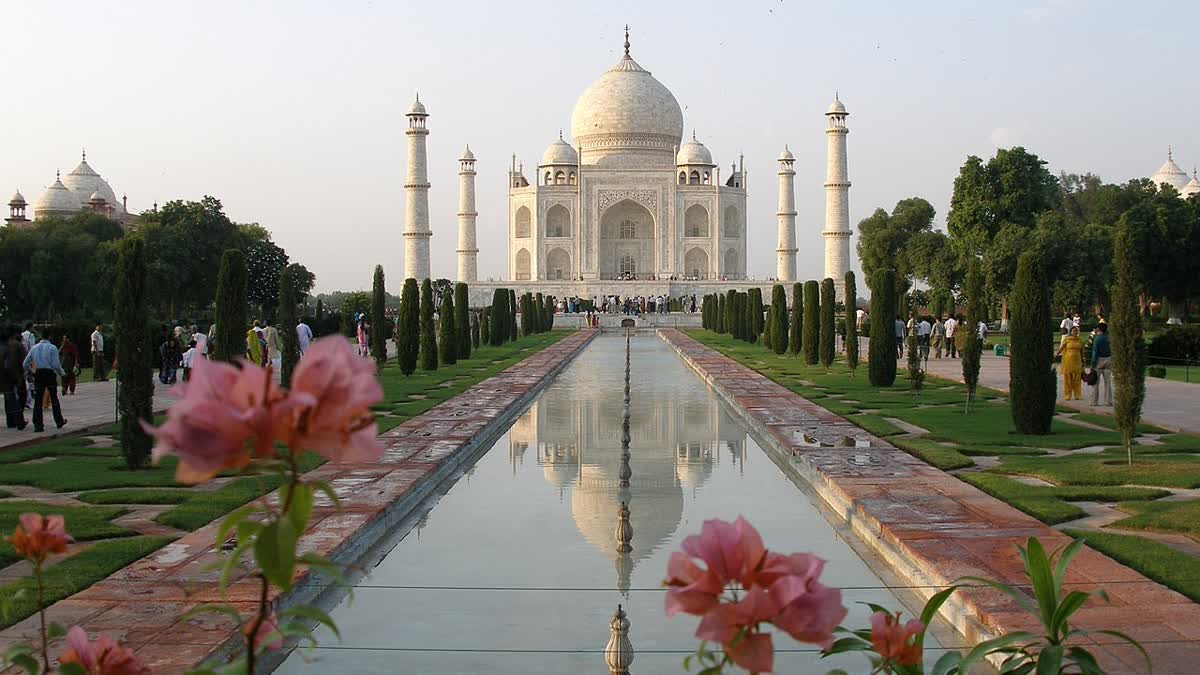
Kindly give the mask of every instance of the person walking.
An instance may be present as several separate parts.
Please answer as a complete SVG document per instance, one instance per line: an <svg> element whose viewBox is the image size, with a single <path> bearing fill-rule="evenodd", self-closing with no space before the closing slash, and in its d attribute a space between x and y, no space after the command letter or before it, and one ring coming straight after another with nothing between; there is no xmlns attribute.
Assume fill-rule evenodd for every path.
<svg viewBox="0 0 1200 675"><path fill-rule="evenodd" d="M1063 380L1063 392L1065 400L1081 400L1082 355L1083 345L1079 335L1079 329L1071 325L1068 334L1062 337L1061 344L1055 355L1062 357L1060 369Z"/></svg>
<svg viewBox="0 0 1200 675"><path fill-rule="evenodd" d="M27 353L35 346L38 341L38 339L33 329L33 323L28 321L25 325L25 329L21 334L21 341Z"/></svg>
<svg viewBox="0 0 1200 675"><path fill-rule="evenodd" d="M200 331L198 326L192 325L192 336L190 341L195 343L194 347L195 351L195 356L199 358L207 358L208 339L206 334Z"/></svg>
<svg viewBox="0 0 1200 675"><path fill-rule="evenodd" d="M297 342L298 350L301 357L306 352L311 342L313 335L311 328L302 320L296 325Z"/></svg>
<svg viewBox="0 0 1200 675"><path fill-rule="evenodd" d="M268 361L277 372L281 367L281 351L282 347L277 328L272 325L268 322L263 331L263 337L266 343Z"/></svg>
<svg viewBox="0 0 1200 675"><path fill-rule="evenodd" d="M189 343L188 348L183 354L181 358L182 378L183 383L190 381L190 374L194 365L195 359L199 356L196 342L194 340Z"/></svg>
<svg viewBox="0 0 1200 675"><path fill-rule="evenodd" d="M79 353L78 348L74 342L70 340L69 336L64 335L59 349L61 362L65 373L61 384L63 396L75 394L78 371L79 357Z"/></svg>
<svg viewBox="0 0 1200 675"><path fill-rule="evenodd" d="M103 382L108 380L105 366L106 360L104 349L105 343L102 324L97 324L94 331L90 337L91 353L93 365L93 377L94 381Z"/></svg>
<svg viewBox="0 0 1200 675"><path fill-rule="evenodd" d="M934 351L936 359L941 359L945 340L945 329L944 320L940 320L935 316L932 321L931 340L931 345Z"/></svg>
<svg viewBox="0 0 1200 675"><path fill-rule="evenodd" d="M1060 323L1060 331L1063 336L1069 335L1072 327L1074 327L1074 323L1071 318L1070 314L1066 314Z"/></svg>
<svg viewBox="0 0 1200 675"><path fill-rule="evenodd" d="M45 396L49 397L56 427L61 428L67 424L67 420L63 417L57 392L58 388L57 376L65 376L60 359L59 350L44 336L25 357L23 364L24 370L34 373L34 400L40 402ZM42 405L35 405L33 411L33 420L34 432L44 432Z"/></svg>
<svg viewBox="0 0 1200 675"><path fill-rule="evenodd" d="M945 331L945 339L947 343L947 354L949 358L957 358L957 348L955 336L958 323L952 313L946 320L944 325Z"/></svg>
<svg viewBox="0 0 1200 675"><path fill-rule="evenodd" d="M1100 389L1103 384L1105 393L1103 406L1112 406L1112 387L1111 350L1110 342L1107 333L1107 323L1102 323L1097 326L1097 332L1092 344L1090 365L1092 370L1097 373L1098 378L1092 390L1091 405L1096 406L1100 405Z"/></svg>
<svg viewBox="0 0 1200 675"><path fill-rule="evenodd" d="M264 355L259 333L261 329L256 319L253 325L246 331L246 355L250 363L260 366L263 364Z"/></svg>
<svg viewBox="0 0 1200 675"><path fill-rule="evenodd" d="M9 335L2 336L4 341L0 342L0 393L2 393L7 427L22 430L28 425L24 415L25 381L22 364L25 354L18 330L14 326Z"/></svg>
<svg viewBox="0 0 1200 675"><path fill-rule="evenodd" d="M931 334L932 328L928 319L923 316L916 326L917 343L919 347L922 360L927 361L929 357L930 349Z"/></svg>
<svg viewBox="0 0 1200 675"><path fill-rule="evenodd" d="M898 316L894 322L894 329L896 345L898 354L898 358L903 358L903 353L905 333L905 323Z"/></svg>
<svg viewBox="0 0 1200 675"><path fill-rule="evenodd" d="M175 384L177 376L177 371L182 356L182 352L178 338L172 333L168 333L164 326L162 340L159 347L160 357L160 365L159 382L165 385Z"/></svg>

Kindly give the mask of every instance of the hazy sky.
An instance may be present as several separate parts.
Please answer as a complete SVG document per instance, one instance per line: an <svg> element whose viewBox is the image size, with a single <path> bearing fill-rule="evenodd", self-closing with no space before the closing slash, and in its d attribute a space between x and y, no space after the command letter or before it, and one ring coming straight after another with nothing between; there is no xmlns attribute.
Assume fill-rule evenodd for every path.
<svg viewBox="0 0 1200 675"><path fill-rule="evenodd" d="M5 198L18 187L31 202L60 170L72 170L85 146L91 163L137 211L168 200L217 196L235 221L263 223L292 257L316 273L318 290L369 288L373 265L384 263L393 292L400 286L405 160L404 113L417 89L429 110L433 274L455 276L457 157L467 142L477 156L480 278L505 275L505 173L513 151L526 162L527 175L562 127L568 133L574 100L620 56L623 24L631 24L633 57L676 94L685 118L724 169L743 151L749 173L749 272L761 278L775 274L777 155L786 142L795 154L800 276L822 275L824 111L837 89L848 109L851 226L874 210L915 194L931 201L943 223L954 176L965 157L1020 143L1050 162L1051 171L1092 171L1113 182L1148 175L1164 161L1168 143L1186 171L1200 161L1200 92L1193 83L1197 57L1192 52L1200 5L1188 2L1094 2L1059 0L853 3L743 0L715 2L359 2L57 2L8 2L0 58L7 99L0 113L0 190Z"/></svg>

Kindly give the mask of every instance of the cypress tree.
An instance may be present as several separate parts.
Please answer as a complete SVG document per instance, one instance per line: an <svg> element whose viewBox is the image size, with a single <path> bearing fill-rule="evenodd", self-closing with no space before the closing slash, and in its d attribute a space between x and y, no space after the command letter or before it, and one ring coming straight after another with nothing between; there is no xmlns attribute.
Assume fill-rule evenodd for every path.
<svg viewBox="0 0 1200 675"><path fill-rule="evenodd" d="M786 291L782 285L776 284L772 290L771 333L772 343L769 345L776 354L782 354L787 351L788 341L788 319L786 301Z"/></svg>
<svg viewBox="0 0 1200 675"><path fill-rule="evenodd" d="M723 313L724 319L723 323L725 328L725 332L736 338L740 337L738 333L738 325L739 323L737 309L737 292L733 290L728 290L725 296L725 308Z"/></svg>
<svg viewBox="0 0 1200 675"><path fill-rule="evenodd" d="M736 312L735 318L737 322L737 337L743 341L748 341L750 331L749 310L749 301L748 294L744 292L737 292L735 296Z"/></svg>
<svg viewBox="0 0 1200 675"><path fill-rule="evenodd" d="M553 295L546 298L545 305L545 317L543 323L543 330L546 332L553 330L556 303L555 303Z"/></svg>
<svg viewBox="0 0 1200 675"><path fill-rule="evenodd" d="M228 249L223 254L218 275L215 316L216 320L215 343L213 357L221 361L231 362L245 356L247 349L246 337L247 321L246 315L247 299L246 281L247 275L244 253L239 249Z"/></svg>
<svg viewBox="0 0 1200 675"><path fill-rule="evenodd" d="M442 293L442 301L439 313L440 317L439 336L439 354L441 362L447 365L454 365L457 361L459 339L457 334L456 315L452 289L448 288Z"/></svg>
<svg viewBox="0 0 1200 675"><path fill-rule="evenodd" d="M419 348L419 324L420 320L419 301L417 282L414 278L407 278L403 284L398 324L398 333L396 337L397 351L397 359L403 374L407 376L415 372Z"/></svg>
<svg viewBox="0 0 1200 675"><path fill-rule="evenodd" d="M507 315L509 322L509 334L508 339L514 341L518 339L518 325L516 312L518 307L516 294L514 289L509 289L509 294L508 311Z"/></svg>
<svg viewBox="0 0 1200 675"><path fill-rule="evenodd" d="M895 331L894 325L896 304L895 295L895 271L890 269L876 270L871 279L871 329L869 339L869 349L868 372L870 384L877 387L892 387L896 379L897 359L897 350L894 337Z"/></svg>
<svg viewBox="0 0 1200 675"><path fill-rule="evenodd" d="M827 369L831 367L835 354L835 292L834 283L831 278L825 278L820 283L820 292L819 359L822 365Z"/></svg>
<svg viewBox="0 0 1200 675"><path fill-rule="evenodd" d="M520 297L519 302L521 321L522 336L528 336L533 332L532 301L531 293L527 292Z"/></svg>
<svg viewBox="0 0 1200 675"><path fill-rule="evenodd" d="M382 368L386 360L386 343L387 337L386 330L385 305L386 293L384 279L384 271L382 265L377 265L374 272L373 287L371 299L370 322L371 326L370 341L370 348L372 356L376 362L377 368Z"/></svg>
<svg viewBox="0 0 1200 675"><path fill-rule="evenodd" d="M507 307L509 295L507 289L499 288L494 291L493 299L488 318L488 326L490 330L490 345L499 346L508 340L509 326L507 315Z"/></svg>
<svg viewBox="0 0 1200 675"><path fill-rule="evenodd" d="M809 365L816 365L819 361L819 338L820 320L819 283L814 280L809 280L804 283L804 324L803 349L805 362Z"/></svg>
<svg viewBox="0 0 1200 675"><path fill-rule="evenodd" d="M1114 260L1115 284L1111 292L1113 303L1109 325L1109 337L1112 354L1114 416L1117 430L1121 433L1127 454L1128 463L1132 464L1132 442L1140 418L1145 396L1146 345L1142 336L1138 302L1139 290L1136 251L1130 240L1130 235L1126 227L1120 226L1114 241Z"/></svg>
<svg viewBox="0 0 1200 675"><path fill-rule="evenodd" d="M718 293L717 296L717 310L715 316L715 326L716 332L723 334L728 332L727 325L727 309L728 299L727 295Z"/></svg>
<svg viewBox="0 0 1200 675"><path fill-rule="evenodd" d="M916 335L914 334L907 337L906 347L908 351L907 358L907 365L910 383L910 388L914 394L923 387L924 373L922 369L922 363Z"/></svg>
<svg viewBox="0 0 1200 675"><path fill-rule="evenodd" d="M753 344L757 342L759 336L762 332L764 324L763 313L763 306L761 293L761 289L755 288L751 288L747 295L748 315L748 341Z"/></svg>
<svg viewBox="0 0 1200 675"><path fill-rule="evenodd" d="M1018 433L1041 435L1050 433L1057 391L1052 368L1053 358L1049 289L1042 260L1037 252L1029 251L1020 256L1013 288L1009 296L1011 312L1010 329L1012 352L1010 360L1010 405L1015 428Z"/></svg>
<svg viewBox="0 0 1200 675"><path fill-rule="evenodd" d="M454 287L455 325L455 330L458 341L457 352L457 359L466 359L470 357L472 346L478 347L478 339L473 337L472 316L469 306L469 289L467 283L457 282Z"/></svg>
<svg viewBox="0 0 1200 675"><path fill-rule="evenodd" d="M470 322L470 343L473 350L477 350L480 348L481 340L480 312L476 311L469 312Z"/></svg>
<svg viewBox="0 0 1200 675"><path fill-rule="evenodd" d="M427 278L421 281L420 308L420 332L419 347L421 362L422 370L438 370L438 358L434 318L434 302L431 279Z"/></svg>
<svg viewBox="0 0 1200 675"><path fill-rule="evenodd" d="M858 341L856 279L853 271L847 271L845 275L844 291L846 300L845 304L846 312L846 361L851 373L852 378L859 364L859 348Z"/></svg>
<svg viewBox="0 0 1200 675"><path fill-rule="evenodd" d="M965 285L965 293L967 297L967 315L965 325L959 329L966 329L964 346L961 352L963 377L967 392L967 411L970 411L973 406L977 389L981 365L982 343L978 336L978 323L982 320L981 311L983 304L984 282L978 261L972 258L968 263Z"/></svg>
<svg viewBox="0 0 1200 675"><path fill-rule="evenodd" d="M764 325L764 330L762 338L763 346L769 350L774 350L775 339L773 334L774 322L774 316L775 308L773 303L766 306L766 317Z"/></svg>
<svg viewBox="0 0 1200 675"><path fill-rule="evenodd" d="M154 439L142 428L142 423L153 424L153 379L151 363L154 359L147 307L146 268L144 242L141 238L131 237L120 241L114 292L114 326L117 337L116 352L120 367L118 397L121 451L128 468L135 470L147 465ZM41 405L41 401L35 401L33 405ZM221 272L225 272L224 260Z"/></svg>
<svg viewBox="0 0 1200 675"><path fill-rule="evenodd" d="M547 306L547 298L540 292L535 295L535 301L534 305L537 318L537 332L541 333L546 331L545 321Z"/></svg>
<svg viewBox="0 0 1200 675"><path fill-rule="evenodd" d="M285 266L281 271L279 279L279 295L277 319L277 323L280 328L281 352L281 383L284 388L289 387L292 373L299 359L298 337L296 332L297 318L296 308L298 301L294 286L294 280L290 266Z"/></svg>
<svg viewBox="0 0 1200 675"><path fill-rule="evenodd" d="M492 307L488 306L481 310L481 315L479 319L480 331L480 345L491 345L490 319L492 312Z"/></svg>
<svg viewBox="0 0 1200 675"><path fill-rule="evenodd" d="M322 299L318 298L316 303L315 316L316 322L319 323L324 319L324 307Z"/></svg>
<svg viewBox="0 0 1200 675"><path fill-rule="evenodd" d="M797 355L801 352L803 337L803 311L802 284L796 281L792 288L792 303L790 319L789 338L789 346L791 354Z"/></svg>

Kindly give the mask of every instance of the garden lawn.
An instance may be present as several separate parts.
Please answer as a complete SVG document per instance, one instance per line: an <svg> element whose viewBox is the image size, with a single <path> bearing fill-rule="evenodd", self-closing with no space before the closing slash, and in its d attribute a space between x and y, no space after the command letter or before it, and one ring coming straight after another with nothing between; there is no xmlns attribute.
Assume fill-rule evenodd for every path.
<svg viewBox="0 0 1200 675"><path fill-rule="evenodd" d="M77 507L50 505L32 501L11 501L0 503L0 532L7 536L16 528L20 513L35 512L47 515L63 515L67 521L69 533L78 541L87 541L124 536L130 534L129 530L111 523L110 520L126 513L126 509L111 507ZM13 548L7 541L0 539L0 569L18 560Z"/></svg>
<svg viewBox="0 0 1200 675"><path fill-rule="evenodd" d="M1136 536L1099 532L1065 530L1071 536L1085 539L1088 546L1197 602L1200 602L1200 559L1174 550L1163 544Z"/></svg>
<svg viewBox="0 0 1200 675"><path fill-rule="evenodd" d="M1032 457L1006 456L989 472L1033 476L1058 485L1099 486L1137 485L1182 488L1200 487L1200 454L1160 454L1135 457L1134 465L1128 465L1124 457L1107 454L1051 457Z"/></svg>
<svg viewBox="0 0 1200 675"><path fill-rule="evenodd" d="M1016 507L1022 511L1050 525L1070 521L1085 515L1082 509L1068 502L1083 501L1115 502L1125 500L1153 500L1169 495L1168 491L1149 488L1121 487L1084 487L1070 486L1062 487L1030 486L1001 475L971 472L958 475L962 480Z"/></svg>
<svg viewBox="0 0 1200 675"><path fill-rule="evenodd" d="M1143 503L1125 502L1118 505L1121 510L1132 515L1115 523L1111 527L1164 532L1181 533L1200 541L1200 500Z"/></svg>

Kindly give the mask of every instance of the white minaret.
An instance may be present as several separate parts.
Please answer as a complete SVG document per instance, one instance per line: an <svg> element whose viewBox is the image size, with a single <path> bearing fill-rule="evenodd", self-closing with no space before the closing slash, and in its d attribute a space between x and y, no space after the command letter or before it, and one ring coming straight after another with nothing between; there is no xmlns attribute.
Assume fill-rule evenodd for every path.
<svg viewBox="0 0 1200 675"><path fill-rule="evenodd" d="M476 221L477 217L475 195L475 158L468 145L460 159L460 182L458 218L459 229L457 254L458 266L458 282L473 282L477 280L477 253Z"/></svg>
<svg viewBox="0 0 1200 675"><path fill-rule="evenodd" d="M779 187L777 267L777 278L781 281L795 281L797 277L796 213L794 194L794 157L785 144L785 149L778 158L779 164Z"/></svg>
<svg viewBox="0 0 1200 675"><path fill-rule="evenodd" d="M827 175L825 184L826 194L826 219L823 234L825 245L824 277L833 279L838 297L844 298L844 274L850 267L850 254L849 239L851 235L848 207L848 191L851 184L848 179L846 138L848 133L846 122L848 115L844 106L836 96L826 114L828 120L827 135Z"/></svg>
<svg viewBox="0 0 1200 675"><path fill-rule="evenodd" d="M407 198L405 226L402 235L405 246L405 265L404 272L407 278L423 279L430 278L430 239L432 235L429 224L427 156L426 141L429 132L426 126L427 112L418 96L407 113L408 123L406 134L408 142L407 175L405 185Z"/></svg>

